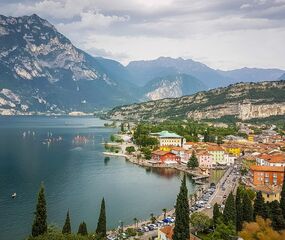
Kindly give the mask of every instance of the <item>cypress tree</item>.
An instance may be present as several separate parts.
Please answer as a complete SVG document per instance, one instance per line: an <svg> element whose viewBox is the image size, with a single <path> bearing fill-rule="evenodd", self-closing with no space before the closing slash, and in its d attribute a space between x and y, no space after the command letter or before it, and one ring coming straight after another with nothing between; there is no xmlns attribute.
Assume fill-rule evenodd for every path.
<svg viewBox="0 0 285 240"><path fill-rule="evenodd" d="M283 184L281 194L280 204L280 208L281 208L284 219L285 219L285 172L284 170L283 179Z"/></svg>
<svg viewBox="0 0 285 240"><path fill-rule="evenodd" d="M85 222L83 220L82 224L81 222L78 229L78 233L76 234L80 235L83 235L84 236L88 235L87 227Z"/></svg>
<svg viewBox="0 0 285 240"><path fill-rule="evenodd" d="M64 234L71 234L71 225L70 221L69 210L67 212L65 223L63 227L62 232Z"/></svg>
<svg viewBox="0 0 285 240"><path fill-rule="evenodd" d="M254 201L254 205L253 214L254 219L256 219L256 216L260 216L264 218L265 220L268 216L268 214L266 205L264 201L264 199L260 190L258 193L257 191L256 197Z"/></svg>
<svg viewBox="0 0 285 240"><path fill-rule="evenodd" d="M183 179L181 184L180 191L177 197L175 212L176 216L175 225L174 229L173 240L189 240L190 236L189 217L189 209L188 196L188 192L186 184L186 176L184 175Z"/></svg>
<svg viewBox="0 0 285 240"><path fill-rule="evenodd" d="M269 204L270 206L271 214L272 226L275 230L279 231L280 230L284 230L285 228L285 221L278 201L276 200Z"/></svg>
<svg viewBox="0 0 285 240"><path fill-rule="evenodd" d="M241 192L241 189L242 188L238 187L236 197L236 229L237 231L241 231L242 230L243 214L242 196Z"/></svg>
<svg viewBox="0 0 285 240"><path fill-rule="evenodd" d="M216 203L215 202L213 209L213 222L215 227L218 223L219 219L220 218L222 217L222 213L220 212L219 205Z"/></svg>
<svg viewBox="0 0 285 240"><path fill-rule="evenodd" d="M106 216L105 205L105 201L103 197L101 204L100 214L99 217L96 230L96 233L102 237L106 237Z"/></svg>
<svg viewBox="0 0 285 240"><path fill-rule="evenodd" d="M35 237L43 234L47 232L47 212L46 207L45 192L43 184L42 183L39 191L35 215L32 227L32 236Z"/></svg>
<svg viewBox="0 0 285 240"><path fill-rule="evenodd" d="M245 192L243 196L243 209L242 211L243 221L248 222L252 222L253 220L253 210L252 203L247 192Z"/></svg>
<svg viewBox="0 0 285 240"><path fill-rule="evenodd" d="M224 223L227 225L230 224L234 224L232 225L236 226L236 209L234 197L231 191L227 199L225 204L225 208L223 214Z"/></svg>

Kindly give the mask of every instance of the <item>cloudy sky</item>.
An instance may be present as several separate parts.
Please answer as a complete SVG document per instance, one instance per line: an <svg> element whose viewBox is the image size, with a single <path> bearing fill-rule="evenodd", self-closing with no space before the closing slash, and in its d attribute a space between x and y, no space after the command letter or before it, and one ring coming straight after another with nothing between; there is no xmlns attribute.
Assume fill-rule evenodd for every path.
<svg viewBox="0 0 285 240"><path fill-rule="evenodd" d="M151 59L163 56L190 58L204 63L214 68L229 69L244 67L280 68L285 69L285 0L178 0L35 0L0 0L0 14L15 16L28 15L35 13L51 22L78 47L87 51L93 55L115 59L125 64L132 60Z"/></svg>

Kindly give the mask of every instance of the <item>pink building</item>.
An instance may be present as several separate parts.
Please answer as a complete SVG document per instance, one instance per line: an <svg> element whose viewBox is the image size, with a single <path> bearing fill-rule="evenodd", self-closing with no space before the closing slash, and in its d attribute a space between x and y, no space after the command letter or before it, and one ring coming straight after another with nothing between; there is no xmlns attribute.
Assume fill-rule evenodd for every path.
<svg viewBox="0 0 285 240"><path fill-rule="evenodd" d="M206 151L198 151L196 155L198 159L199 165L199 167L212 168L213 162L213 155L209 153Z"/></svg>

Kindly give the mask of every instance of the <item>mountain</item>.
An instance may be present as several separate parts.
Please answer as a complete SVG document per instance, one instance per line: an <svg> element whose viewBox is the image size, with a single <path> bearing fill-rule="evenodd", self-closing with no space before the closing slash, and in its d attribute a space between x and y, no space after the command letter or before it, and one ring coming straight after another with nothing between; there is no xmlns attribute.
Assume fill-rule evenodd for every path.
<svg viewBox="0 0 285 240"><path fill-rule="evenodd" d="M166 98L175 98L180 97L184 95L189 95L207 89L207 88L201 81L194 77L190 75L184 74L179 74L175 75L171 75L164 77L159 77L154 79L150 81L144 86L143 90L145 98L149 100L156 100Z"/></svg>
<svg viewBox="0 0 285 240"><path fill-rule="evenodd" d="M0 112L5 112L17 113L26 111L57 112L77 110L92 111L97 107L113 106L119 104L129 103L136 100L125 87L131 85L124 80L125 75L121 74L126 71L123 66L111 60L105 60L98 58L94 58L83 51L77 48L64 36L56 30L54 26L47 21L34 14L30 16L16 17L8 17L0 15ZM110 65L114 66L114 72L110 71Z"/></svg>
<svg viewBox="0 0 285 240"><path fill-rule="evenodd" d="M183 74L188 74L193 76L202 81L203 84L209 88L213 88L219 86L224 86L228 85L229 79L221 74L215 70L210 68L204 64L194 61L190 59L176 58L178 59L167 57L161 57L155 60L143 61L133 61L128 64L127 68L133 80L137 85L142 86L149 82L151 80L155 78L161 77L165 77L170 75Z"/></svg>
<svg viewBox="0 0 285 240"><path fill-rule="evenodd" d="M285 80L285 72L283 75L279 77L279 80Z"/></svg>
<svg viewBox="0 0 285 240"><path fill-rule="evenodd" d="M108 112L107 117L116 120L124 120L128 119L133 120L160 120L177 117L180 118L191 118L196 120L209 119L238 118L236 119L246 120L258 118L266 118L272 116L285 116L285 81L282 80L278 81L271 81L256 83L239 83L226 87L200 92L190 96L186 96L179 98L172 98L148 102L117 107Z"/></svg>
<svg viewBox="0 0 285 240"><path fill-rule="evenodd" d="M224 71L218 70L219 73L224 76L230 78L228 79L232 79L233 83L236 82L254 82L267 81L278 80L281 75L285 72L284 70L276 69L268 69L248 68L242 68L240 69L232 70L228 71Z"/></svg>

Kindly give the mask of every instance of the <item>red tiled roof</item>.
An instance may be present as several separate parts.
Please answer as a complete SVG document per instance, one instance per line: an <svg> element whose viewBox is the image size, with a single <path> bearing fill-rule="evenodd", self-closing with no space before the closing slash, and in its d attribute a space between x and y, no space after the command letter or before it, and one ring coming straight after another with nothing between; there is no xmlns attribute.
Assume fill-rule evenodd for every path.
<svg viewBox="0 0 285 240"><path fill-rule="evenodd" d="M284 172L284 167L268 166L264 166L254 165L250 167L251 170L256 171L261 171L268 172L266 171L273 172Z"/></svg>

